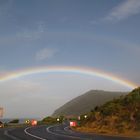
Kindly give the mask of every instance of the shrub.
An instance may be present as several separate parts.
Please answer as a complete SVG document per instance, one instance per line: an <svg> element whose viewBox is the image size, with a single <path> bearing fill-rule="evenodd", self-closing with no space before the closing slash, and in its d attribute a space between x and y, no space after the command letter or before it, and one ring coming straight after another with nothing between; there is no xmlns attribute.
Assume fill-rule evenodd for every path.
<svg viewBox="0 0 140 140"><path fill-rule="evenodd" d="M15 119L9 122L10 123L19 123L19 119Z"/></svg>

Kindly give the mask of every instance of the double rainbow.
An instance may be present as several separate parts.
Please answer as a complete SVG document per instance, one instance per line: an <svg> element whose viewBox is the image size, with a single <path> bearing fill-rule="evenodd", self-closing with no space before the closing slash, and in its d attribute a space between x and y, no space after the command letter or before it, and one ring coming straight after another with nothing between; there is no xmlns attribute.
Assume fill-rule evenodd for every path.
<svg viewBox="0 0 140 140"><path fill-rule="evenodd" d="M11 72L4 75L1 75L0 78L0 82L2 82L15 79L25 76L34 74L49 73L72 73L85 75L94 76L109 80L117 83L127 87L131 89L136 88L137 86L137 85L133 83L118 77L114 76L114 75L102 72L101 71L90 68L81 67L77 67L73 66L75 67L70 66L72 67L62 66L50 66L46 67L42 67L32 68L16 71Z"/></svg>

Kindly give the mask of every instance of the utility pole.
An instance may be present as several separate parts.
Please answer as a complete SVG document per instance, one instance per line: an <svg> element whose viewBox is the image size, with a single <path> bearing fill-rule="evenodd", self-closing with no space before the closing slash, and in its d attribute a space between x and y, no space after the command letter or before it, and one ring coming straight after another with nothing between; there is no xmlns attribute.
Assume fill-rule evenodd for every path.
<svg viewBox="0 0 140 140"><path fill-rule="evenodd" d="M0 118L4 117L3 116L4 110L1 106L0 108Z"/></svg>

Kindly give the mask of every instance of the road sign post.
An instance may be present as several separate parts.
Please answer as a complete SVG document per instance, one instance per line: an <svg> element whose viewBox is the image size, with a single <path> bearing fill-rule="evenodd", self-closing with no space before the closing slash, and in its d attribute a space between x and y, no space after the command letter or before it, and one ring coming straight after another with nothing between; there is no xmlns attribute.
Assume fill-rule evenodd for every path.
<svg viewBox="0 0 140 140"><path fill-rule="evenodd" d="M0 108L0 118L4 117L3 116L4 110L1 106Z"/></svg>

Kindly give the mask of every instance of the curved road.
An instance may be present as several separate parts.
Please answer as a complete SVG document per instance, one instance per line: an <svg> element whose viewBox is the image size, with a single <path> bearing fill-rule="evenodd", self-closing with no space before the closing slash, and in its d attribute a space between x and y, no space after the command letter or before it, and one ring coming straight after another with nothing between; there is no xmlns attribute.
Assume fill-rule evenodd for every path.
<svg viewBox="0 0 140 140"><path fill-rule="evenodd" d="M92 134L94 135L85 134L77 132L72 131L70 128L63 124L64 125L47 126L38 126L34 127L18 128L1 129L0 132L0 140L140 140L140 138L132 138L122 137L104 136L98 135Z"/></svg>

